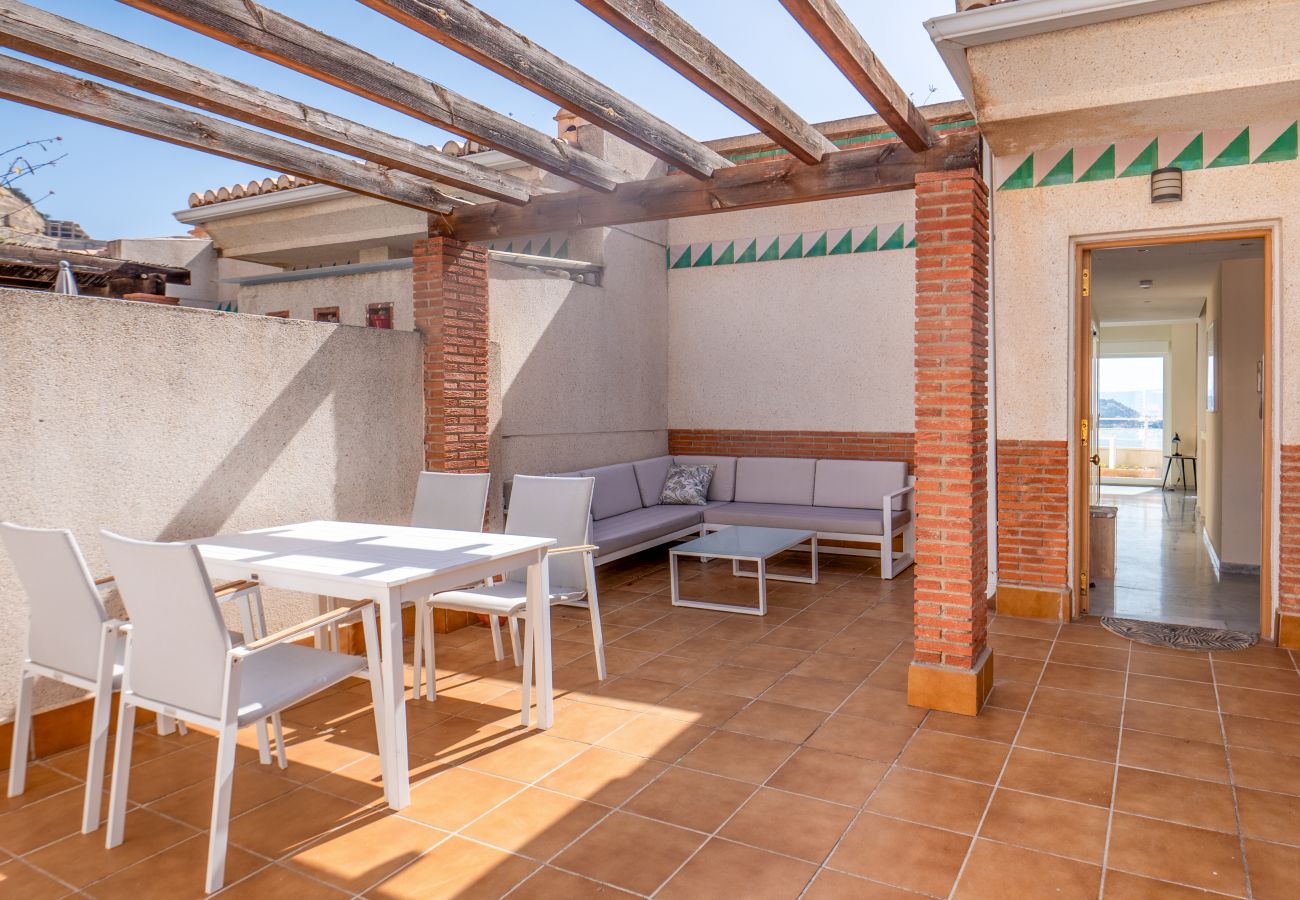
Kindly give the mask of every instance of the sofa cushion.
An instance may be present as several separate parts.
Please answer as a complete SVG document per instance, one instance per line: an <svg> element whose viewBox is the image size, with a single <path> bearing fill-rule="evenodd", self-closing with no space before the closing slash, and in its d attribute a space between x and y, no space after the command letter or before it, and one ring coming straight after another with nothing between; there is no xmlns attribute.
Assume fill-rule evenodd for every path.
<svg viewBox="0 0 1300 900"><path fill-rule="evenodd" d="M668 534L701 524L705 508L696 506L658 505L639 509L596 521L593 528L593 541L600 549L600 556L656 539Z"/></svg>
<svg viewBox="0 0 1300 900"><path fill-rule="evenodd" d="M596 479L592 502L592 516L596 521L642 508L642 500L632 463L622 463L582 471L580 475Z"/></svg>
<svg viewBox="0 0 1300 900"><path fill-rule="evenodd" d="M758 457L743 457L737 461L735 501L753 503L798 504L811 505L813 501L816 460L810 459Z"/></svg>
<svg viewBox="0 0 1300 900"><path fill-rule="evenodd" d="M683 465L673 464L669 471L659 502L665 505L688 505L703 506L707 504L707 495L715 467L711 465Z"/></svg>
<svg viewBox="0 0 1300 900"><path fill-rule="evenodd" d="M641 496L641 504L646 507L657 505L669 470L672 464L672 456L662 456L638 461L632 463Z"/></svg>
<svg viewBox="0 0 1300 900"><path fill-rule="evenodd" d="M734 502L707 508L704 512L704 523L800 529L822 532L873 535L881 535L881 512L875 509L824 507L796 504ZM892 512L892 526L896 529L910 520L910 511Z"/></svg>
<svg viewBox="0 0 1300 900"><path fill-rule="evenodd" d="M682 465L715 465L715 470L708 494L708 500L729 502L735 499L736 457L700 455L673 456L674 463Z"/></svg>
<svg viewBox="0 0 1300 900"><path fill-rule="evenodd" d="M907 483L907 466L904 462L824 459L816 462L813 502L815 506L850 508L880 508L883 496L905 487ZM893 500L893 510L904 509L904 497Z"/></svg>

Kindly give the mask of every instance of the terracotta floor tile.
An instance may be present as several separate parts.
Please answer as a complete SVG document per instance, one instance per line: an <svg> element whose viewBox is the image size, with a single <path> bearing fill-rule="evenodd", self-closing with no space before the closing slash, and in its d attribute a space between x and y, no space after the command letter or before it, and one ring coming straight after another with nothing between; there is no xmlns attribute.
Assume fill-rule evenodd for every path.
<svg viewBox="0 0 1300 900"><path fill-rule="evenodd" d="M1018 746L1093 759L1105 762L1114 762L1118 748L1120 730L1114 727L1034 714L1026 716L1016 740Z"/></svg>
<svg viewBox="0 0 1300 900"><path fill-rule="evenodd" d="M787 675L777 682L760 696L762 700L826 712L828 713L837 709L854 690L854 685L832 680L795 675Z"/></svg>
<svg viewBox="0 0 1300 900"><path fill-rule="evenodd" d="M617 806L656 777L664 767L662 763L639 756L593 746L537 782L539 787L607 806Z"/></svg>
<svg viewBox="0 0 1300 900"><path fill-rule="evenodd" d="M986 741L938 732L922 730L918 732L900 758L900 764L912 768L990 784L996 781L1009 751L1009 745L998 742Z"/></svg>
<svg viewBox="0 0 1300 900"><path fill-rule="evenodd" d="M1218 690L1219 707L1223 712L1234 715L1263 718L1292 723L1300 723L1300 695L1223 685L1219 685Z"/></svg>
<svg viewBox="0 0 1300 900"><path fill-rule="evenodd" d="M803 896L804 900L909 900L923 895L871 881L829 869L822 869L812 884Z"/></svg>
<svg viewBox="0 0 1300 900"><path fill-rule="evenodd" d="M366 896L374 898L409 898L421 900L499 898L539 867L536 862L453 836L368 892Z"/></svg>
<svg viewBox="0 0 1300 900"><path fill-rule="evenodd" d="M1291 845L1300 845L1300 797L1241 788L1237 792L1237 802L1240 810L1242 833L1249 837Z"/></svg>
<svg viewBox="0 0 1300 900"><path fill-rule="evenodd" d="M1007 634L998 634L990 633L988 637L988 643L998 657L1007 656L1030 660L1046 660L1052 648L1052 641Z"/></svg>
<svg viewBox="0 0 1300 900"><path fill-rule="evenodd" d="M691 683L716 667L715 661L706 659L693 659L661 654L638 668L635 673L638 678L661 682L680 687Z"/></svg>
<svg viewBox="0 0 1300 900"><path fill-rule="evenodd" d="M756 697L775 684L782 675L768 670L729 665L721 665L690 684L696 689L734 695L751 699Z"/></svg>
<svg viewBox="0 0 1300 900"><path fill-rule="evenodd" d="M230 826L230 843L270 858L277 858L312 841L333 828L361 819L366 813L354 803L304 786L231 820Z"/></svg>
<svg viewBox="0 0 1300 900"><path fill-rule="evenodd" d="M793 744L727 732L716 732L680 760L679 764L689 768L753 783L761 783L780 767L797 748Z"/></svg>
<svg viewBox="0 0 1300 900"><path fill-rule="evenodd" d="M1300 757L1300 724L1277 722L1254 718L1231 715L1224 713L1222 718L1229 745L1235 747L1244 747Z"/></svg>
<svg viewBox="0 0 1300 900"><path fill-rule="evenodd" d="M1036 684L1039 680L1045 667L1045 661L1041 659L1026 659L1014 656L1006 656L998 655L995 667L995 682L1007 681L1022 682Z"/></svg>
<svg viewBox="0 0 1300 900"><path fill-rule="evenodd" d="M994 795L980 831L981 837L1026 848L1097 864L1102 862L1105 850L1109 813L1103 808L1004 789L1000 789Z"/></svg>
<svg viewBox="0 0 1300 900"><path fill-rule="evenodd" d="M1237 895L1245 892L1245 876L1238 837L1174 823L1114 813L1107 861L1109 867L1135 874L1197 886Z"/></svg>
<svg viewBox="0 0 1300 900"><path fill-rule="evenodd" d="M841 714L836 714L827 719L806 743L810 747L883 762L892 762L915 733L912 727L893 724Z"/></svg>
<svg viewBox="0 0 1300 900"><path fill-rule="evenodd" d="M637 713L612 707L560 699L555 706L555 721L548 734L554 737L591 744L635 718Z"/></svg>
<svg viewBox="0 0 1300 900"><path fill-rule="evenodd" d="M817 652L792 670L793 674L842 682L852 686L858 685L865 679L881 664L877 661L869 658L854 657L831 653Z"/></svg>
<svg viewBox="0 0 1300 900"><path fill-rule="evenodd" d="M1036 688L1036 684L1007 681L995 682L995 687L986 702L986 706L993 708L1004 708L1024 712L1028 707Z"/></svg>
<svg viewBox="0 0 1300 900"><path fill-rule="evenodd" d="M894 768L885 778L867 804L867 809L874 813L969 834L975 833L993 790L991 786L903 768Z"/></svg>
<svg viewBox="0 0 1300 900"><path fill-rule="evenodd" d="M826 631L832 634L836 634L857 619L858 615L835 612L816 608L817 603L788 620L788 624L793 627L807 628Z"/></svg>
<svg viewBox="0 0 1300 900"><path fill-rule="evenodd" d="M9 853L19 856L45 845L80 832L85 793L83 788L57 794L0 817L0 848ZM101 822L108 815L108 793L104 792L101 806Z"/></svg>
<svg viewBox="0 0 1300 900"><path fill-rule="evenodd" d="M672 656L703 660L715 665L730 659L733 654L743 649L746 645L741 643L704 635L688 636L688 637L673 648Z"/></svg>
<svg viewBox="0 0 1300 900"><path fill-rule="evenodd" d="M1254 897L1264 900L1286 900L1300 896L1300 849L1293 846L1286 846L1247 839L1245 846Z"/></svg>
<svg viewBox="0 0 1300 900"><path fill-rule="evenodd" d="M660 702L656 714L679 719L705 726L715 726L720 725L749 703L748 699L736 696L701 690L688 686L677 691Z"/></svg>
<svg viewBox="0 0 1300 900"><path fill-rule="evenodd" d="M134 734L131 759L134 766L185 748L185 746L169 736L165 737L159 736L153 731L138 728ZM84 779L87 773L88 755L88 748L84 746L42 760L42 764L67 774L79 780ZM105 773L106 781L110 777L115 749L115 740L110 740L106 756ZM8 767L7 747L3 764Z"/></svg>
<svg viewBox="0 0 1300 900"><path fill-rule="evenodd" d="M961 878L953 894L953 898L985 898L997 900L1014 897L1050 896L1056 898L1097 898L1100 889L1101 867L986 840L977 840Z"/></svg>
<svg viewBox="0 0 1300 900"><path fill-rule="evenodd" d="M1118 670L1077 665L1055 661L1055 652L1053 658L1048 662L1041 675L1040 685L1050 687L1092 693L1097 693L1115 697L1122 697L1125 693L1126 673L1122 670Z"/></svg>
<svg viewBox="0 0 1300 900"><path fill-rule="evenodd" d="M1130 659L1130 673L1209 683L1213 680L1212 670L1208 659L1186 658L1139 652L1133 652Z"/></svg>
<svg viewBox="0 0 1300 900"><path fill-rule="evenodd" d="M829 862L830 867L891 885L936 896L946 896L953 886L971 841L969 837L942 830L867 813L861 816L849 830Z"/></svg>
<svg viewBox="0 0 1300 900"><path fill-rule="evenodd" d="M0 796L0 814L19 809L81 785L80 776L75 778L54 769L38 764L28 764L24 794L14 797ZM4 747L2 754L4 758L5 776L7 784L8 749Z"/></svg>
<svg viewBox="0 0 1300 900"><path fill-rule="evenodd" d="M925 717L927 711L908 705L905 692L875 686L868 683L855 690L843 706L838 709L838 713L872 719L893 724L916 727Z"/></svg>
<svg viewBox="0 0 1300 900"><path fill-rule="evenodd" d="M1108 900L1204 900L1209 895L1200 889L1148 878L1108 868L1104 877L1104 897Z"/></svg>
<svg viewBox="0 0 1300 900"><path fill-rule="evenodd" d="M1296 694L1300 694L1300 673L1293 669L1278 669L1232 663L1217 660L1212 663L1217 684Z"/></svg>
<svg viewBox="0 0 1300 900"><path fill-rule="evenodd" d="M744 896L769 900L797 899L817 871L814 865L715 838L709 841L655 896L660 898L690 900L703 897L718 897L731 895L739 884L745 884Z"/></svg>
<svg viewBox="0 0 1300 900"><path fill-rule="evenodd" d="M767 781L770 786L830 801L854 805L862 804L883 777L888 768L887 764L803 746Z"/></svg>
<svg viewBox="0 0 1300 900"><path fill-rule="evenodd" d="M527 782L532 782L574 758L586 748L584 744L552 737L547 734L533 731L524 733L483 753L467 758L464 764L467 768L502 777Z"/></svg>
<svg viewBox="0 0 1300 900"><path fill-rule="evenodd" d="M1120 723L1124 702L1122 698L1099 694L1048 687L1039 687L1029 707L1029 714L1051 716L1106 726L1117 727Z"/></svg>
<svg viewBox="0 0 1300 900"><path fill-rule="evenodd" d="M787 625L783 625L758 639L757 643L761 644L778 646L810 652L815 651L825 644L833 636L825 631L792 627Z"/></svg>
<svg viewBox="0 0 1300 900"><path fill-rule="evenodd" d="M1239 786L1300 796L1300 761L1291 756L1240 747L1230 747L1229 751L1231 758L1235 783Z"/></svg>
<svg viewBox="0 0 1300 900"><path fill-rule="evenodd" d="M1223 734L1218 713L1204 710L1176 707L1157 703L1129 700L1125 708L1124 728L1213 743L1222 743Z"/></svg>
<svg viewBox="0 0 1300 900"><path fill-rule="evenodd" d="M754 643L749 645L729 658L730 664L779 672L783 675L792 670L810 656L808 652L777 646ZM769 629L765 629L756 637L760 637ZM719 625L710 631L716 631Z"/></svg>
<svg viewBox="0 0 1300 900"><path fill-rule="evenodd" d="M194 835L195 830L142 809L128 810L125 825L125 839L121 845L111 850L105 849L105 833L102 829L90 834L76 834L44 847L26 856L25 861L64 882L82 888L172 846Z"/></svg>
<svg viewBox="0 0 1300 900"><path fill-rule="evenodd" d="M68 895L70 889L66 886L18 860L14 859L0 864L0 893L8 897L20 897L26 900L53 900Z"/></svg>
<svg viewBox="0 0 1300 900"><path fill-rule="evenodd" d="M721 727L725 730L794 743L803 743L822 723L827 716L823 712L758 699L740 711Z"/></svg>
<svg viewBox="0 0 1300 900"><path fill-rule="evenodd" d="M1259 643L1244 650L1234 651L1212 651L1210 655L1215 662L1226 662L1236 664L1252 665L1293 670L1295 665L1291 652L1283 648L1270 646L1265 643Z"/></svg>
<svg viewBox="0 0 1300 900"><path fill-rule="evenodd" d="M609 812L607 808L576 798L537 788L531 788L509 799L462 830L462 835L526 857L544 861L560 851Z"/></svg>
<svg viewBox="0 0 1300 900"><path fill-rule="evenodd" d="M1102 627L1098 619L1094 618L1088 621L1067 623L1061 626L1057 634L1058 644L1079 644L1095 647L1111 648L1126 652L1132 647L1138 646L1128 639L1116 635Z"/></svg>
<svg viewBox="0 0 1300 900"><path fill-rule="evenodd" d="M1089 644L1071 643L1062 638L1054 644L1049 663L1062 663L1079 666L1108 669L1123 672L1127 670L1129 650L1116 647L1108 648Z"/></svg>
<svg viewBox="0 0 1300 900"><path fill-rule="evenodd" d="M676 718L647 714L642 714L604 737L597 742L597 746L667 763L674 762L710 735L711 729Z"/></svg>
<svg viewBox="0 0 1300 900"><path fill-rule="evenodd" d="M220 895L223 899L232 898L239 900L262 900L267 897L292 897L296 900L334 900L347 897L346 893L277 865L272 865L262 869L250 877L230 886Z"/></svg>
<svg viewBox="0 0 1300 900"><path fill-rule="evenodd" d="M924 720L923 729L1005 743L1011 743L1020 727L1024 716L1018 712L996 708L981 710L980 716L973 716L937 711L931 711Z"/></svg>
<svg viewBox="0 0 1300 900"><path fill-rule="evenodd" d="M1119 811L1176 822L1201 828L1236 834L1237 823L1232 790L1227 784L1120 766L1116 783L1114 808Z"/></svg>
<svg viewBox="0 0 1300 900"><path fill-rule="evenodd" d="M1133 731L1126 729L1119 750L1119 761L1121 765L1202 779L1212 782L1227 782L1227 753L1221 744L1207 744L1203 741L1154 734L1148 731Z"/></svg>
<svg viewBox="0 0 1300 900"><path fill-rule="evenodd" d="M447 770L411 788L411 805L402 811L403 816L449 831L457 830L521 790L521 783L458 767Z"/></svg>
<svg viewBox="0 0 1300 900"><path fill-rule="evenodd" d="M1113 764L1032 750L1017 748L1012 753L1001 782L1001 787L1099 806L1110 806L1115 770Z"/></svg>
<svg viewBox="0 0 1300 900"><path fill-rule="evenodd" d="M281 776L278 771L257 765L239 767L235 774L230 814L232 819L295 789L299 786L293 781ZM151 810L180 820L200 830L208 829L210 823L213 785L210 779L173 793L148 805Z"/></svg>
<svg viewBox="0 0 1300 900"><path fill-rule="evenodd" d="M590 702L638 711L647 711L677 689L676 685L637 676L634 673L609 680L587 691Z"/></svg>
<svg viewBox="0 0 1300 900"><path fill-rule="evenodd" d="M555 866L642 894L651 893L672 875L704 842L705 836L660 822L615 812L553 860Z"/></svg>
<svg viewBox="0 0 1300 900"><path fill-rule="evenodd" d="M1054 639L1060 628L1059 623L1053 621L1039 620L1006 615L998 615L990 619L988 629L990 633L1019 635L1025 637L1049 640Z"/></svg>
<svg viewBox="0 0 1300 900"><path fill-rule="evenodd" d="M509 894L511 900L579 900L591 898L632 898L636 895L554 868L544 867L535 872Z"/></svg>
<svg viewBox="0 0 1300 900"><path fill-rule="evenodd" d="M716 830L755 792L754 784L678 767L671 767L624 805L626 811L671 824L709 833Z"/></svg>
<svg viewBox="0 0 1300 900"><path fill-rule="evenodd" d="M825 859L857 812L852 808L770 788L761 788L718 833L721 837L819 864Z"/></svg>
<svg viewBox="0 0 1300 900"><path fill-rule="evenodd" d="M1127 696L1134 699L1199 709L1217 711L1218 707L1218 699L1213 685L1204 683L1136 674L1129 674Z"/></svg>
<svg viewBox="0 0 1300 900"><path fill-rule="evenodd" d="M281 863L303 874L355 893L361 892L408 864L447 837L447 832L386 812L373 814L328 834L318 841L295 852Z"/></svg>

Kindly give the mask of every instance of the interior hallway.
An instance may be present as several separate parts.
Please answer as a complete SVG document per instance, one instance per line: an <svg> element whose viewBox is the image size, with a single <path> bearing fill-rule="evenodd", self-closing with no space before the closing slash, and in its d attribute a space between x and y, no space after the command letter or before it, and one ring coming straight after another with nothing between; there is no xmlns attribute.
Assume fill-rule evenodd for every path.
<svg viewBox="0 0 1300 900"><path fill-rule="evenodd" d="M1203 528L1197 517L1197 499L1195 493L1141 485L1102 485L1100 505L1117 506L1116 575L1114 582L1096 580L1091 597L1091 614L1258 632L1259 628L1259 575L1216 574L1203 538Z"/></svg>

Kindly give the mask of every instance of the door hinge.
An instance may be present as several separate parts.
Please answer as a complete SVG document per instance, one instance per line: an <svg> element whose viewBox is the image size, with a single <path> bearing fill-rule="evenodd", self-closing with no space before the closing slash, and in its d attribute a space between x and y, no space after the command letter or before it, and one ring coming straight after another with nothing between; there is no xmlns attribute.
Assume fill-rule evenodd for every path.
<svg viewBox="0 0 1300 900"><path fill-rule="evenodd" d="M1080 420L1080 439L1083 446L1088 448L1089 444L1089 420L1086 418Z"/></svg>
<svg viewBox="0 0 1300 900"><path fill-rule="evenodd" d="M1080 574L1080 591L1081 595L1087 595L1089 588L1089 577L1087 571L1082 571Z"/></svg>
<svg viewBox="0 0 1300 900"><path fill-rule="evenodd" d="M1090 296L1090 268L1084 267L1081 273L1081 286L1082 296L1086 298Z"/></svg>

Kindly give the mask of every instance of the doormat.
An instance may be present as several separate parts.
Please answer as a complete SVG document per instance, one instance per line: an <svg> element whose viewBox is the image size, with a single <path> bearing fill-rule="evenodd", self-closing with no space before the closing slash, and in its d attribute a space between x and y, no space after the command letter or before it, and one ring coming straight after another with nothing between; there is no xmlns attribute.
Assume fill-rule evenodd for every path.
<svg viewBox="0 0 1300 900"><path fill-rule="evenodd" d="M1256 633L1223 629L1109 617L1102 617L1101 625L1114 634L1148 645L1198 651L1227 651L1244 650L1256 644L1259 637Z"/></svg>

